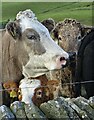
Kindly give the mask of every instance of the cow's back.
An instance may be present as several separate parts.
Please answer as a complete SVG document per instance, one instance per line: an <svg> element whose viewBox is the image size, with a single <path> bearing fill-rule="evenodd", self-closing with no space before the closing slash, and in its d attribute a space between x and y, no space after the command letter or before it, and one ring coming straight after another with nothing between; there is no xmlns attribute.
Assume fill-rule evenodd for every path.
<svg viewBox="0 0 94 120"><path fill-rule="evenodd" d="M76 82L80 82L82 81L86 82L85 87L87 93L87 97L93 96L94 94L94 87L93 89L94 84L91 82L90 84L90 81L94 81L94 71L93 73L94 69L93 71L94 67L94 58L93 53L94 55L94 49L93 51L94 47L94 29L92 29L90 33L89 33L84 37L79 49L78 53L77 64L76 80ZM76 96L82 95L81 94L81 86L82 85L78 84L76 86Z"/></svg>

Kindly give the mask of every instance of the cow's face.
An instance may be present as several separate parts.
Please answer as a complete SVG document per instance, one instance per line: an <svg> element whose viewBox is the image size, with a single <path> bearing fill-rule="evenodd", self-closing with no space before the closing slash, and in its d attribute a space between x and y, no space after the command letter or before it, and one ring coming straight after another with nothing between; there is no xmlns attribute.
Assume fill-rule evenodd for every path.
<svg viewBox="0 0 94 120"><path fill-rule="evenodd" d="M32 98L34 95L34 90L39 87L40 87L41 83L40 80L36 79L31 79L25 78L20 81L19 90L19 94L18 99L21 101L26 103L27 104L33 103L32 102Z"/></svg>
<svg viewBox="0 0 94 120"><path fill-rule="evenodd" d="M59 44L64 50L68 52L71 51L75 51L76 52L78 48L79 43L81 39L81 24L79 23L75 20L70 19L66 19L62 22L57 23L57 24L53 32L54 32L54 37L58 39L59 40Z"/></svg>
<svg viewBox="0 0 94 120"><path fill-rule="evenodd" d="M50 70L59 69L63 68L61 67L66 64L66 60L68 59L68 53L67 53L62 49L54 42L50 36L49 32L48 31L46 27L44 26L39 22L35 18L33 14L29 9L18 14L16 18L19 25L18 30L16 30L17 36L13 38L19 37L18 38L18 42L21 44L19 45L24 47L24 52L25 50L29 57L29 59L25 65L23 65L23 75L26 77L36 77L45 74L45 72L49 71ZM20 35L17 34L20 33ZM12 35L11 33L12 37L14 34ZM21 33L20 31L21 28ZM20 26L20 30L19 28Z"/></svg>
<svg viewBox="0 0 94 120"><path fill-rule="evenodd" d="M18 96L18 84L16 82L12 81L8 81L4 83L3 86L10 96L10 98L14 98Z"/></svg>

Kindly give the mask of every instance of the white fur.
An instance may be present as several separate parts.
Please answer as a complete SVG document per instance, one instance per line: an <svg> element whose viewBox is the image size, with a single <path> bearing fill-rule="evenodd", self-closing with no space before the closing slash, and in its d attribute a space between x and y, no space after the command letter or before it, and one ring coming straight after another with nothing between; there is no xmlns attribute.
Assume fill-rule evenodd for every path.
<svg viewBox="0 0 94 120"><path fill-rule="evenodd" d="M32 102L32 98L34 94L34 90L41 85L40 80L35 79L31 79L25 78L20 81L20 85L19 88L21 89L22 101L23 102L25 102L27 104L31 104Z"/></svg>

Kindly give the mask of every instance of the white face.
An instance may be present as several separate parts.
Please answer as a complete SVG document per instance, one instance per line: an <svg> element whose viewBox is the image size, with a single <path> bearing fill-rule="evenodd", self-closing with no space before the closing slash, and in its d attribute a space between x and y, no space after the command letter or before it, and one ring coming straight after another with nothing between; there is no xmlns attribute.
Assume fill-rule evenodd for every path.
<svg viewBox="0 0 94 120"><path fill-rule="evenodd" d="M29 79L25 78L21 80L19 88L21 89L22 100L21 101L26 103L27 104L31 104L32 102L32 98L34 95L34 90L41 85L40 80L34 79Z"/></svg>
<svg viewBox="0 0 94 120"><path fill-rule="evenodd" d="M39 76L43 74L49 70L60 69L63 67L61 66L66 64L66 59L68 59L69 55L61 48L56 44L50 36L50 35L46 27L41 24L37 19L34 14L31 10L28 10L18 13L16 19L19 20L20 26L22 28L22 32L24 32L26 29L31 28L35 30L39 35L40 37L40 41L43 47L45 48L46 52L44 54L40 55L33 55L31 51L31 53L29 53L29 58L30 58L28 62L24 67L23 65L23 73L25 77L35 77Z"/></svg>

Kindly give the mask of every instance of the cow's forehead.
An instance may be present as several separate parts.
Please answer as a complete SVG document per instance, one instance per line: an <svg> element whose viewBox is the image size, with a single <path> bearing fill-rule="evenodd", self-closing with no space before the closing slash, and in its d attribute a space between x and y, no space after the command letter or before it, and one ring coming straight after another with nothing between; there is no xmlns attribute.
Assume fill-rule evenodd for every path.
<svg viewBox="0 0 94 120"><path fill-rule="evenodd" d="M38 18L34 16L36 15L30 10L26 10L22 12L22 11L19 12L16 17L16 20L18 20L22 29L22 32L28 28L32 28L38 32L40 34L46 34L44 33L48 34L49 34L49 33L46 27L40 23L37 19Z"/></svg>
<svg viewBox="0 0 94 120"><path fill-rule="evenodd" d="M29 9L28 9L24 11L20 11L16 16L16 20L19 20L25 17L33 19L37 19L38 18L34 16L36 15Z"/></svg>

